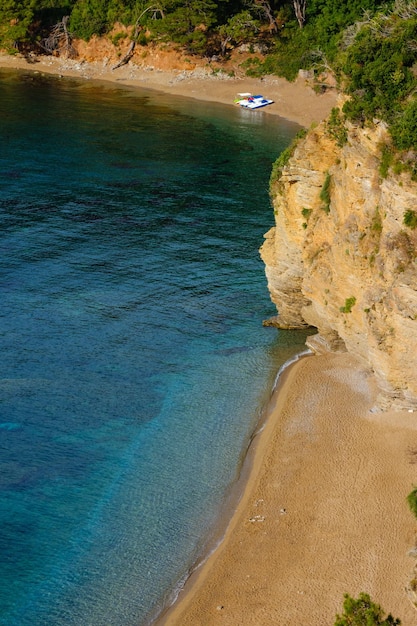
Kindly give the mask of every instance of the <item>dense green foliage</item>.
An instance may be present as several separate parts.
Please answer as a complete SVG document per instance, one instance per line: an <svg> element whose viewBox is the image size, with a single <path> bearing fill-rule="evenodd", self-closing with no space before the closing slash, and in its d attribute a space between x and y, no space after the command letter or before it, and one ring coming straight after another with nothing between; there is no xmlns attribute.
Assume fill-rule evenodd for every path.
<svg viewBox="0 0 417 626"><path fill-rule="evenodd" d="M417 212L414 210L410 210L405 211L403 220L404 224L413 230L417 227Z"/></svg>
<svg viewBox="0 0 417 626"><path fill-rule="evenodd" d="M356 303L356 297L352 296L345 300L345 304L341 307L340 306L340 311L343 313L349 313L351 312L353 307Z"/></svg>
<svg viewBox="0 0 417 626"><path fill-rule="evenodd" d="M299 29L287 5L281 10L281 29L279 35L275 40L270 53L262 64L254 62L251 75L259 75L266 73L275 73L283 76L290 80L295 78L300 68L322 68L335 62L338 56L343 35L345 29L363 18L365 11L375 12L380 3L373 0L351 0L347 2L341 2L337 0L307 0L306 23L304 29Z"/></svg>
<svg viewBox="0 0 417 626"><path fill-rule="evenodd" d="M343 606L344 612L342 616L337 615L334 626L398 626L402 622L397 618L395 618L390 614L384 619L384 613L380 606L372 602L369 595L362 592L356 600L346 593Z"/></svg>
<svg viewBox="0 0 417 626"><path fill-rule="evenodd" d="M361 121L375 117L391 122L395 121L398 110L392 106L395 102L404 104L404 110L408 110L409 104L405 100L415 87L415 79L413 67L417 60L417 51L410 45L417 35L417 14L407 19L396 13L390 13L388 18L384 13L376 17L363 27L348 50L343 68L345 73L349 77L347 90L352 96L351 101L345 106L345 110L351 118ZM415 114L415 106L410 114Z"/></svg>
<svg viewBox="0 0 417 626"><path fill-rule="evenodd" d="M417 517L417 487L414 487L413 489L407 497L407 501L409 505L411 512L415 515L413 516Z"/></svg>
<svg viewBox="0 0 417 626"><path fill-rule="evenodd" d="M389 124L394 146L398 150L403 151L417 148L417 101L416 97L417 37L417 3L413 0L397 0L392 11L381 12L367 18L351 44L339 57L345 81L345 88L351 98L344 106L344 112L348 118L363 125L369 120L378 119L383 120ZM385 166L388 162L388 153L385 153ZM415 158L410 159L415 162Z"/></svg>
<svg viewBox="0 0 417 626"><path fill-rule="evenodd" d="M290 145L285 149L281 153L273 164L271 173L270 182L270 188L281 176L282 170L288 162L292 155L293 155L299 141L301 139L306 135L306 131L304 130L299 131L294 139Z"/></svg>
<svg viewBox="0 0 417 626"><path fill-rule="evenodd" d="M311 64L311 51L318 49L331 60L335 57L343 29L362 17L364 10L374 11L378 5L374 0L355 0L345 4L334 0L307 0L305 26L301 29L295 15L293 0L158 0L154 2L143 0L4 0L0 5L0 45L8 47L34 44L42 32L51 25L51 17L58 19L67 13L70 17L70 27L76 36L87 39L94 34L102 34L110 31L116 21L126 25L134 24L140 16L140 24L150 32L152 37L172 41L201 54L224 53L233 46L255 40L270 52L265 61L256 68L258 72L278 71L293 79L301 65Z"/></svg>
<svg viewBox="0 0 417 626"><path fill-rule="evenodd" d="M322 208L324 209L327 214L330 210L330 202L331 198L330 195L331 175L327 171L326 176L326 177L321 190L320 193L320 199L322 200L323 204Z"/></svg>
<svg viewBox="0 0 417 626"><path fill-rule="evenodd" d="M347 132L345 124L344 118L338 108L333 108L329 117L327 121L327 130L329 134L336 142L339 147L343 147L347 140Z"/></svg>
<svg viewBox="0 0 417 626"><path fill-rule="evenodd" d="M414 94L413 98L405 102L402 106L391 127L391 131L397 148L401 150L406 150L417 146L417 100Z"/></svg>
<svg viewBox="0 0 417 626"><path fill-rule="evenodd" d="M278 8L282 3L278 0L250 0L159 0L155 2L144 0L4 0L0 4L0 46L7 49L24 49L34 45L54 23L65 15L70 15L70 29L76 37L88 40L94 34L101 35L110 31L117 21L125 25L135 25L138 20L142 31L146 31L152 39L159 41L170 41L185 47L192 53L206 55L224 52L234 45L252 41L255 36L263 38L262 29L267 30L268 24L274 24ZM284 0L291 15L292 0ZM264 39L268 39L267 31Z"/></svg>
<svg viewBox="0 0 417 626"><path fill-rule="evenodd" d="M19 49L25 42L33 42L51 26L64 16L69 13L74 3L74 0L4 0L0 4L0 46L11 51Z"/></svg>
<svg viewBox="0 0 417 626"><path fill-rule="evenodd" d="M392 148L385 144L382 148L381 159L380 161L379 172L382 178L386 178L388 174L390 168L393 163L394 155Z"/></svg>

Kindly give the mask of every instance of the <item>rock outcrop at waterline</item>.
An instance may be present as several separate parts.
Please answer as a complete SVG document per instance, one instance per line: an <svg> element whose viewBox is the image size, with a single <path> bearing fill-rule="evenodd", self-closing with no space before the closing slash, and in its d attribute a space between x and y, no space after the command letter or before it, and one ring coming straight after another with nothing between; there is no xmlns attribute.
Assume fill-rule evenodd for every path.
<svg viewBox="0 0 417 626"><path fill-rule="evenodd" d="M340 146L329 131L329 124L324 122L299 141L290 159L271 188L276 224L265 236L266 240L261 250L271 297L279 313L274 323L281 328L315 326L319 332L307 342L314 351L348 351L363 359L375 373L379 389L378 404L382 409L387 407L417 409L417 227L417 184L405 173L383 177L380 173L382 146L390 141L385 126L378 122L371 128L346 127L347 135Z"/></svg>

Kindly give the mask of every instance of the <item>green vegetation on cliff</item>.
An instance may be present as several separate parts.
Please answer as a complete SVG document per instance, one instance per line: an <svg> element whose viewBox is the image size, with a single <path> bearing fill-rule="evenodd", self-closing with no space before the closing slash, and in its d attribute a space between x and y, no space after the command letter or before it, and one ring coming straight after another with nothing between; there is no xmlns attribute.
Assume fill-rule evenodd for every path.
<svg viewBox="0 0 417 626"><path fill-rule="evenodd" d="M89 0L8 0L0 5L0 46L11 49L23 49L38 44L57 21L68 15L70 30L76 38L89 39L93 34L102 35L110 32L116 22L126 25L139 25L139 32L146 33L147 40L168 41L184 46L190 53L197 53L208 57L214 54L224 56L235 47L243 44L262 50L266 55L261 63L254 56L251 71L257 73L278 72L290 79L295 77L299 68L314 65L327 59L331 62L336 58L343 32L349 26L362 18L365 10L373 14L379 4L373 0L355 0L345 3L327 0L186 0Z"/></svg>
<svg viewBox="0 0 417 626"><path fill-rule="evenodd" d="M349 119L362 124L369 120L378 119L383 120L389 124L394 146L399 150L417 149L417 100L416 95L417 79L417 1L396 1L393 10L378 13L364 20L352 42L339 57L345 81L345 90L351 97L344 107L344 111Z"/></svg>
<svg viewBox="0 0 417 626"><path fill-rule="evenodd" d="M293 155L299 141L305 136L307 131L304 129L299 131L295 137L292 142L287 148L283 150L273 165L270 178L270 186L271 190L275 183L277 183L280 179L283 169Z"/></svg>
<svg viewBox="0 0 417 626"><path fill-rule="evenodd" d="M138 20L147 37L172 41L188 48L191 53L212 54L226 54L230 49L243 43L261 46L267 54L265 61L253 68L254 73L278 71L289 78L294 78L299 68L314 63L325 56L331 61L336 57L344 29L362 18L364 11L374 12L379 4L372 0L353 0L347 4L330 0L203 0L148 0L41 0L8 0L0 5L0 46L12 48L33 45L42 38L47 30L66 14L70 17L70 28L76 37L87 39L94 34L101 35L109 32L117 21L125 25L135 25Z"/></svg>

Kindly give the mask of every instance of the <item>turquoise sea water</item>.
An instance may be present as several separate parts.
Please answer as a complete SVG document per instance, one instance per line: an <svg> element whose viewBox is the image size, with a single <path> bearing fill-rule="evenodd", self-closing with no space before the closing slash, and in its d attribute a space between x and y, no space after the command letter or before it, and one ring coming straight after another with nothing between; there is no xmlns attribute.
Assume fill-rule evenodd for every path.
<svg viewBox="0 0 417 626"><path fill-rule="evenodd" d="M104 84L66 80L34 74L0 71L0 578L0 625L5 626L128 626L147 624L170 598L206 546L225 497L237 477L249 441L267 401L279 366L304 345L304 334L263 328L261 320L273 314L258 249L273 220L267 190L271 164L299 129L274 116Z"/></svg>

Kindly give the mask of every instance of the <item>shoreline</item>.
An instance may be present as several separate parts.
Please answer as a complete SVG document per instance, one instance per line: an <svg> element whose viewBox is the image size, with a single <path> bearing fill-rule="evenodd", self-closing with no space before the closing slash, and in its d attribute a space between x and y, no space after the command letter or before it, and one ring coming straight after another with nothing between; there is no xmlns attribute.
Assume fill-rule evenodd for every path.
<svg viewBox="0 0 417 626"><path fill-rule="evenodd" d="M65 77L104 81L121 86L148 89L178 96L219 103L224 105L237 106L232 102L238 92L261 93L274 101L273 104L252 112L256 115L263 114L276 115L305 127L323 120L337 104L338 96L336 90L330 89L319 95L309 86L307 81L299 76L293 84L278 76L268 76L262 79L230 77L226 74L209 72L203 68L191 70L159 69L152 66L140 66L131 62L127 65L115 70L111 69L111 65L106 59L90 62L64 59L48 56L40 56L28 61L24 56L0 54L0 69L23 70Z"/></svg>
<svg viewBox="0 0 417 626"><path fill-rule="evenodd" d="M308 349L300 353L297 353L281 366L276 377L269 400L263 410L257 427L248 443L237 480L232 484L224 500L219 518L211 534L199 559L171 595L171 601L149 622L149 626L163 626L169 623L171 615L176 612L178 603L182 602L183 596L187 599L191 597L199 582L200 573L204 573L206 567L209 568L212 560L221 547L231 528L236 517L236 513L242 505L247 493L247 487L253 472L255 461L258 457L258 448L264 437L264 430L268 427L272 405L276 404L278 395L289 375L293 366L300 360L313 356L312 352ZM261 455L258 462L262 462Z"/></svg>
<svg viewBox="0 0 417 626"><path fill-rule="evenodd" d="M299 359L287 369L272 396L264 423L254 437L243 492L232 515L221 543L191 575L174 604L162 613L154 623L158 626L266 626L273 623L288 626L321 626L333 624L337 613L341 613L345 592L356 598L363 590L388 613L400 618L403 626L416 626L417 614L406 593L414 563L410 553L415 544L416 525L405 499L413 484L415 472L410 455L417 446L417 426L408 412L371 413L375 392L375 382L367 370L350 354L331 354Z"/></svg>
<svg viewBox="0 0 417 626"><path fill-rule="evenodd" d="M373 396L373 378L350 354L317 356L299 360L285 371L272 395L265 419L252 439L239 483L239 498L231 518L221 520L217 528L226 530L205 561L196 567L172 606L153 623L159 626L271 626L321 626L333 624L337 612L341 613L344 593L356 596L363 590L388 613L400 618L403 626L417 626L417 614L405 592L415 562L408 554L415 545L416 523L404 500L415 482L413 453L417 448L417 426L407 412L369 414ZM318 96L301 78L293 84L273 76L262 80L209 76L199 72L152 70L131 65L113 71L103 62L80 62L41 57L32 64L22 58L0 55L0 68L24 70L88 80L106 81L122 87L138 87L232 106L237 91L260 91L275 100L274 105L252 113L277 115L306 127L325 118L338 101L335 91Z"/></svg>
<svg viewBox="0 0 417 626"><path fill-rule="evenodd" d="M259 470L259 465L262 461L262 455L259 451L259 447L268 439L265 433L271 421L271 414L277 402L279 395L285 388L285 383L294 365L302 359L312 357L313 353L307 350L295 355L282 365L277 374L269 400L262 413L259 423L248 444L238 478L232 486L224 501L218 522L206 546L206 550L173 595L172 602L165 607L149 624L149 626L169 626L177 613L193 599L195 593L204 582L206 572L212 565L218 552L226 541L238 518L238 514L250 493L248 489L253 473Z"/></svg>

